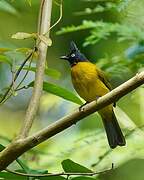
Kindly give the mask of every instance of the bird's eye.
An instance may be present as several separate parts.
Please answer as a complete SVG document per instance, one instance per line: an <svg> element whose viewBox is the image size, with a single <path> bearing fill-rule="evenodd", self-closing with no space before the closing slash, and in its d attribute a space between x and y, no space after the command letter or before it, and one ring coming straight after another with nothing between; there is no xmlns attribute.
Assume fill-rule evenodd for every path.
<svg viewBox="0 0 144 180"><path fill-rule="evenodd" d="M71 53L71 57L75 57L75 56L74 52L72 55Z"/></svg>

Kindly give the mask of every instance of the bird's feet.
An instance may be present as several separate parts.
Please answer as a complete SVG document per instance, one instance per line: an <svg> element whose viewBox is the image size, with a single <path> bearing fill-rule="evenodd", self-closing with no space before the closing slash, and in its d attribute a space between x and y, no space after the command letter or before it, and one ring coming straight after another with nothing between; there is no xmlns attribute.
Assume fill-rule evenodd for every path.
<svg viewBox="0 0 144 180"><path fill-rule="evenodd" d="M90 102L87 102L85 103L79 107L79 111L81 112L85 110L84 109L83 107Z"/></svg>

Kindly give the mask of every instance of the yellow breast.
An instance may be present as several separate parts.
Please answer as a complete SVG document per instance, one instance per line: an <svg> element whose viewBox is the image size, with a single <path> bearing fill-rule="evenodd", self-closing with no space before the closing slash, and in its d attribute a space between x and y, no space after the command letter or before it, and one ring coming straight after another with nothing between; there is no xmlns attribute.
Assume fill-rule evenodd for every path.
<svg viewBox="0 0 144 180"><path fill-rule="evenodd" d="M94 100L98 97L102 96L110 91L108 89L99 78L95 65L89 62L80 62L71 68L71 72L72 82L74 86L74 87L77 92L85 101L90 102Z"/></svg>

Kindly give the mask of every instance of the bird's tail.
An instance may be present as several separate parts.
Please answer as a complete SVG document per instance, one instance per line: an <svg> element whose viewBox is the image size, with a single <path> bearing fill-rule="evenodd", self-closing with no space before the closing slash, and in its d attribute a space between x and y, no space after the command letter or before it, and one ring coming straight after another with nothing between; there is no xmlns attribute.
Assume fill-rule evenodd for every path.
<svg viewBox="0 0 144 180"><path fill-rule="evenodd" d="M107 119L106 120L103 116L102 120L103 118L103 122L106 132L109 144L112 149L119 145L120 146L125 146L126 142L121 130L115 115L113 111L112 112L112 118L111 120Z"/></svg>

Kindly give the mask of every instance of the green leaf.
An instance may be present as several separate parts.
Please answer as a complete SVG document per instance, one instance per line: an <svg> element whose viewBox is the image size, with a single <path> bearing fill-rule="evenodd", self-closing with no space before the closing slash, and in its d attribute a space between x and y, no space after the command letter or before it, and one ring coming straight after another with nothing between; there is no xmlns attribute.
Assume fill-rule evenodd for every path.
<svg viewBox="0 0 144 180"><path fill-rule="evenodd" d="M84 46L96 44L99 41L103 39L107 39L112 33L116 33L118 42L122 41L126 41L126 40L139 42L140 41L144 40L144 33L142 29L132 24L131 25L127 24L114 23L110 22L96 21L90 21L84 20L81 25L75 26L73 25L66 27L61 28L56 34L59 35L63 34L77 31L82 30L93 29L89 32L91 33L86 37L85 41Z"/></svg>
<svg viewBox="0 0 144 180"><path fill-rule="evenodd" d="M16 159L17 163L21 166L22 170L15 170L18 172L24 172L30 174L44 174L48 173L48 170L42 169L38 170L40 169L37 170L29 168L22 160L18 159L17 160Z"/></svg>
<svg viewBox="0 0 144 180"><path fill-rule="evenodd" d="M21 160L20 159L16 159L17 162L24 171L25 173L29 173L29 169L30 170L28 166Z"/></svg>
<svg viewBox="0 0 144 180"><path fill-rule="evenodd" d="M50 68L46 68L45 71L45 75L52 77L56 79L59 79L61 75L62 74L58 71L54 69ZM23 67L23 70L28 70L34 72L36 72L36 67L30 67L27 66Z"/></svg>
<svg viewBox="0 0 144 180"><path fill-rule="evenodd" d="M33 0L26 0L31 7L31 1Z"/></svg>
<svg viewBox="0 0 144 180"><path fill-rule="evenodd" d="M58 70L50 68L46 68L45 71L45 75L55 78L55 79L59 79L61 75L61 74Z"/></svg>
<svg viewBox="0 0 144 180"><path fill-rule="evenodd" d="M58 96L63 98L67 100L75 103L81 105L82 103L82 101L73 93L66 89L64 89L64 88L54 84L46 82L44 82L43 86L43 90L47 92ZM33 87L34 82L32 82L27 86L29 87Z"/></svg>
<svg viewBox="0 0 144 180"><path fill-rule="evenodd" d="M98 21L96 22L84 20L81 25L75 26L73 25L61 28L61 30L57 31L56 34L59 35L63 34L77 31L82 30L94 28L98 25L104 22L100 21Z"/></svg>
<svg viewBox="0 0 144 180"><path fill-rule="evenodd" d="M25 177L17 175L11 173L5 172L0 172L0 178L6 180L25 180L28 178L26 177Z"/></svg>
<svg viewBox="0 0 144 180"><path fill-rule="evenodd" d="M48 173L48 170L43 169L45 170L39 170L29 169L29 174L44 174Z"/></svg>
<svg viewBox="0 0 144 180"><path fill-rule="evenodd" d="M49 176L47 177L41 177L38 179L43 180L65 180L67 179L61 176Z"/></svg>
<svg viewBox="0 0 144 180"><path fill-rule="evenodd" d="M0 62L10 64L8 65L12 65L12 63L8 57L4 55L0 55Z"/></svg>
<svg viewBox="0 0 144 180"><path fill-rule="evenodd" d="M30 51L32 51L32 49L28 48L19 48L15 49L16 52L27 53Z"/></svg>
<svg viewBox="0 0 144 180"><path fill-rule="evenodd" d="M0 53L4 53L12 50L11 48L0 48Z"/></svg>
<svg viewBox="0 0 144 180"><path fill-rule="evenodd" d="M117 9L117 5L114 3L108 2L102 5L98 4L95 8L88 8L88 7L83 10L83 11L77 12L74 14L79 15L88 15L97 13L101 13L105 11L115 10L119 10Z"/></svg>
<svg viewBox="0 0 144 180"><path fill-rule="evenodd" d="M4 0L0 0L0 10L3 11L7 12L14 15L18 15L18 12L17 11L11 4Z"/></svg>
<svg viewBox="0 0 144 180"><path fill-rule="evenodd" d="M65 159L67 160L62 161L62 163L61 163L63 168L65 172L69 173L72 172L70 173L75 172L76 172L79 173L77 172L82 173L89 173L93 172L89 169L77 163L76 163L73 161L69 159Z"/></svg>
<svg viewBox="0 0 144 180"><path fill-rule="evenodd" d="M86 0L84 1L99 2L96 6L97 7L91 8L88 7L82 11L74 13L77 15L88 15L98 13L102 13L102 12L114 10L118 12L119 13L124 10L126 9L126 7L131 3L129 2L133 0L131 0L115 1L115 0L110 2L109 0L107 3L107 0L102 0L103 3L99 3L102 1L100 0Z"/></svg>
<svg viewBox="0 0 144 180"><path fill-rule="evenodd" d="M1 143L0 145L0 152L5 149L5 145L4 147Z"/></svg>
<svg viewBox="0 0 144 180"><path fill-rule="evenodd" d="M22 32L18 32L14 34L10 37L12 38L15 39L24 40L22 39L27 39L31 38L36 39L37 37L35 33L28 33Z"/></svg>
<svg viewBox="0 0 144 180"><path fill-rule="evenodd" d="M95 177L95 178L83 176L78 176L80 177L75 177L70 180L97 180L99 179Z"/></svg>

